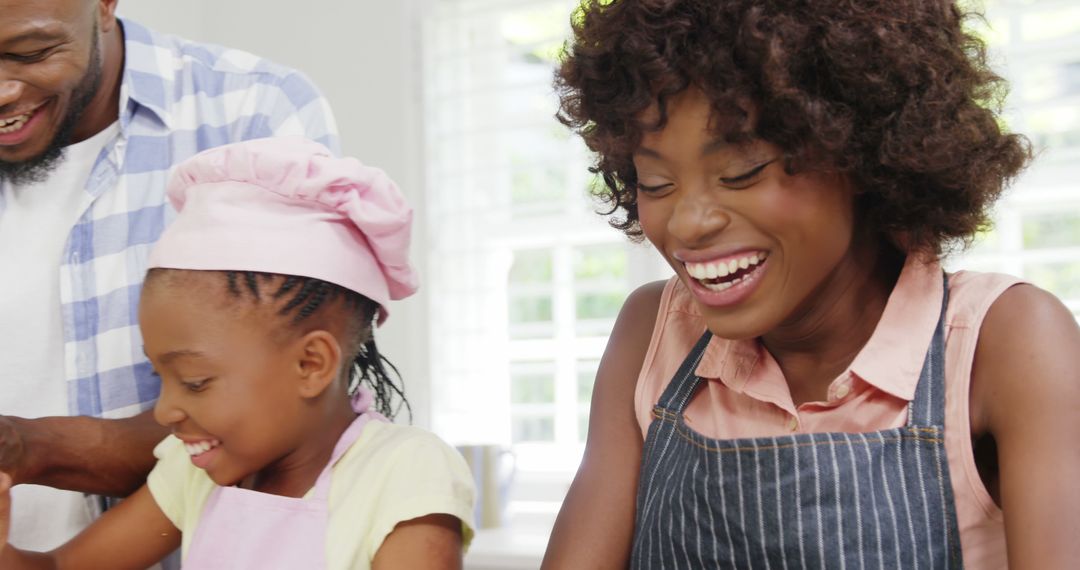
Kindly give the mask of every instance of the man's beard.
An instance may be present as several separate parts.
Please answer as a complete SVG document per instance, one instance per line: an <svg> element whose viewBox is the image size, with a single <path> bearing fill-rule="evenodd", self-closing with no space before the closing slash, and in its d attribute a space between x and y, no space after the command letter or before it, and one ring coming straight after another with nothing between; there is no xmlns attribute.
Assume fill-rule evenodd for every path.
<svg viewBox="0 0 1080 570"><path fill-rule="evenodd" d="M94 40L91 50L89 68L73 91L64 117L52 140L44 152L21 162L8 162L0 159L0 182L5 180L17 185L40 183L46 180L51 172L62 160L65 147L69 144L74 130L83 113L93 99L101 85L103 65L95 26Z"/></svg>

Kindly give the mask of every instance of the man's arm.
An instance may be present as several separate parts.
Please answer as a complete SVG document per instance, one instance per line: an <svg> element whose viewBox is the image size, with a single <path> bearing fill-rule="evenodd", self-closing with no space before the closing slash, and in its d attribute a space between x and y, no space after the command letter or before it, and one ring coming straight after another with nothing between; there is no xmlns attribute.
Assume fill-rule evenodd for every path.
<svg viewBox="0 0 1080 570"><path fill-rule="evenodd" d="M79 416L29 419L0 415L0 470L11 474L16 484L27 483L110 496L125 496L138 489L155 463L152 449L168 434L168 430L155 422L151 410L130 418L110 420Z"/></svg>
<svg viewBox="0 0 1080 570"><path fill-rule="evenodd" d="M256 131L247 133L245 138L253 138L269 136L303 136L325 145L335 154L340 154L341 151L337 125L328 101L307 76L298 71L293 71L280 79L277 84L253 92L259 112L267 117L265 125L258 125Z"/></svg>

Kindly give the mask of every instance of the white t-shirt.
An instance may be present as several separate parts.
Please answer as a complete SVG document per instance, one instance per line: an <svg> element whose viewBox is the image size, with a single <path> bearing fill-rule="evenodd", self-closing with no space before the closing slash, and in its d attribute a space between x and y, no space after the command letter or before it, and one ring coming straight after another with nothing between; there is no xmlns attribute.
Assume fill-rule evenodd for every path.
<svg viewBox="0 0 1080 570"><path fill-rule="evenodd" d="M74 224L90 204L91 198L84 189L93 166L105 145L119 132L117 122L90 138L66 147L64 156L43 182L18 185L0 181L0 192L4 205L0 215L0 326L0 364L4 373L0 391L0 414L32 418L46 416L69 415L64 369L63 335L60 299L60 269L64 248ZM10 542L16 546L37 550L49 550L68 540L91 521L91 513L83 494L38 486L21 485L12 489L13 507Z"/></svg>

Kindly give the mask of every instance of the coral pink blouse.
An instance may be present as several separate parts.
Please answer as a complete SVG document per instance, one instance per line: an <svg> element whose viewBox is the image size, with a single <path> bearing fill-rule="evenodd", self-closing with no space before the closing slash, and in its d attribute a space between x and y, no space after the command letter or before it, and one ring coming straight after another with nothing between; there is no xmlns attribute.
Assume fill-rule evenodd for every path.
<svg viewBox="0 0 1080 570"><path fill-rule="evenodd" d="M695 373L708 380L689 405L685 415L686 422L704 436L720 439L778 436L798 432L866 432L900 427L906 423L908 403L912 398L939 315L942 284L940 263L917 261L912 255L905 265L874 332L847 370L830 384L827 400L795 405L778 364L757 340L734 341L713 337ZM984 487L975 466L970 436L969 391L972 364L982 320L997 297L1020 279L1007 275L961 271L949 276L949 305L945 316L946 448L966 568L1007 568L1003 515ZM652 420L651 409L687 354L706 328L692 295L675 276L665 287L650 344L637 384L634 407L644 437Z"/></svg>

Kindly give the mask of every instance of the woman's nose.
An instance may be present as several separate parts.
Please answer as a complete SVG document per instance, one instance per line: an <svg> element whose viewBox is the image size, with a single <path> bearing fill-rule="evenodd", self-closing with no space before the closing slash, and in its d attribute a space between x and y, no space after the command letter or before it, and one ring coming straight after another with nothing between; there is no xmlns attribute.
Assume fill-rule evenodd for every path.
<svg viewBox="0 0 1080 570"><path fill-rule="evenodd" d="M685 187L678 197L668 224L668 233L687 246L706 245L731 223L731 215L720 202L716 190L703 185Z"/></svg>

